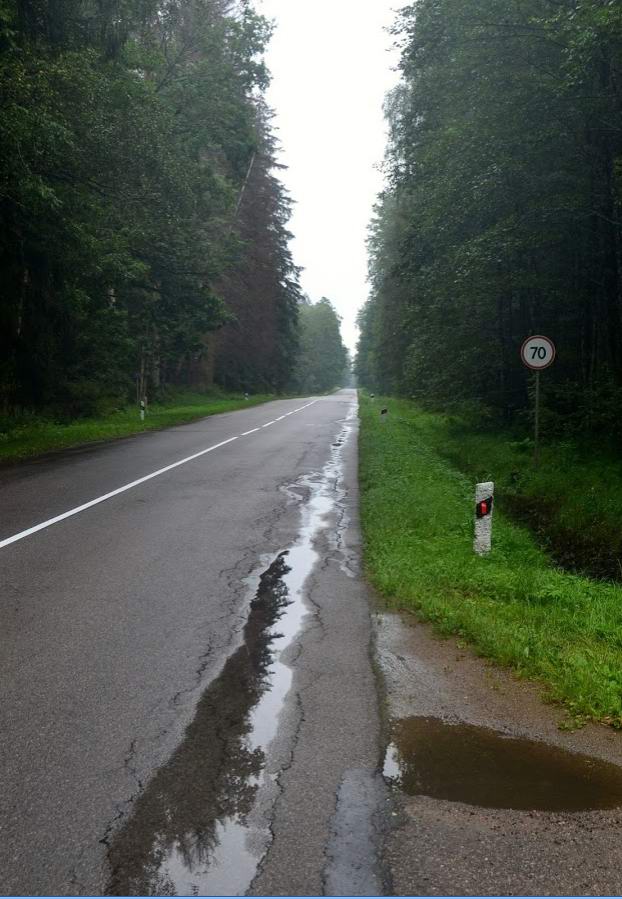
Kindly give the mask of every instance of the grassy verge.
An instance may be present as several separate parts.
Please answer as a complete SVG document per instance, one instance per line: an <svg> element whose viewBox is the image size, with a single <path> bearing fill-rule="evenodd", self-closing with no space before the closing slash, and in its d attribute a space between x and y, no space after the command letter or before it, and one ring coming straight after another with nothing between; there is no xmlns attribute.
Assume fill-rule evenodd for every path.
<svg viewBox="0 0 622 899"><path fill-rule="evenodd" d="M514 441L510 435L470 431L463 421L434 415L427 424L428 436L440 453L451 460L457 467L477 480L492 480L496 482L501 506L515 518L529 524L549 553L564 567L599 578L622 581L622 460L619 452L604 444L558 441L542 447L540 466L534 467L532 441Z"/></svg>
<svg viewBox="0 0 622 899"><path fill-rule="evenodd" d="M138 409L134 406L123 409L101 418L83 419L67 423L60 423L33 416L0 420L0 462L14 461L49 451L78 446L89 443L134 435L146 431L160 429L190 422L197 419L262 403L275 398L267 395L252 396L246 401L243 395L218 393L207 394L179 393L165 403L150 405L145 421L141 422Z"/></svg>
<svg viewBox="0 0 622 899"><path fill-rule="evenodd" d="M526 528L511 522L498 508L494 516L494 551L486 558L475 557L472 550L474 476L467 476L439 452L439 443L447 424L443 418L420 412L409 401L388 400L389 418L383 424L378 413L381 401L361 398L362 425L360 450L361 502L367 569L373 583L392 605L417 611L422 617L433 622L441 633L460 635L481 654L547 685L552 698L565 702L573 714L622 726L622 588L557 570Z"/></svg>

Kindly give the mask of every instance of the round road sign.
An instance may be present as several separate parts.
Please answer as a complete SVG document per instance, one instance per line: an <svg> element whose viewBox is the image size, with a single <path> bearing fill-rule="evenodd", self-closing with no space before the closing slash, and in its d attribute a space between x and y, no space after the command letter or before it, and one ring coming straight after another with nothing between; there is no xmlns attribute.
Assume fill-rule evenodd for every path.
<svg viewBox="0 0 622 899"><path fill-rule="evenodd" d="M554 343L547 337L540 335L535 335L525 340L521 348L521 358L524 365L533 370L542 370L549 367L555 361L556 351Z"/></svg>

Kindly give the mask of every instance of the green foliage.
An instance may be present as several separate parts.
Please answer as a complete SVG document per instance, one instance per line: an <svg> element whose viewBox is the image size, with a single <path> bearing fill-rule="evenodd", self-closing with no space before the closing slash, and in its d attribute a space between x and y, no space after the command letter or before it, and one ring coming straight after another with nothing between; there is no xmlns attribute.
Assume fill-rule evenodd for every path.
<svg viewBox="0 0 622 899"><path fill-rule="evenodd" d="M622 677L619 661L622 632L622 590L619 586L593 581L555 569L526 529L512 523L498 506L494 514L493 552L484 558L473 554L474 477L467 477L439 455L437 449L447 432L447 420L422 412L407 400L362 400L360 457L361 505L367 569L375 586L396 606L415 610L444 634L457 634L470 642L478 652L546 684L552 697L564 702L572 712L622 726ZM381 422L378 409L388 405L388 420Z"/></svg>
<svg viewBox="0 0 622 899"><path fill-rule="evenodd" d="M211 381L212 360L205 364L207 336L229 319L221 289L224 276L248 254L261 235L250 229L244 243L237 232L236 209L251 158L269 138L259 95L268 82L261 56L271 28L244 0L187 0L162 8L146 0L118 0L98 5L75 0L51 3L47 0L5 0L0 7L0 256L4 285L0 305L0 409L43 408L69 415L94 413L99 402L121 401L136 390L154 396L163 384ZM262 225L284 234L283 211L264 213Z"/></svg>
<svg viewBox="0 0 622 899"><path fill-rule="evenodd" d="M267 395L254 395L248 398L240 395L215 390L209 393L200 393L169 391L161 402L149 405L145 421L140 421L138 405L102 411L95 417L66 422L32 413L24 413L18 416L0 416L0 459L4 462L18 460L42 453L82 445L96 441L116 439L148 431L179 425L212 415L244 408L266 402L274 397Z"/></svg>
<svg viewBox="0 0 622 899"><path fill-rule="evenodd" d="M300 307L300 352L296 377L297 388L303 393L318 393L326 392L343 383L348 376L348 352L342 341L340 330L340 319L329 299L324 297L314 304L306 303Z"/></svg>
<svg viewBox="0 0 622 899"><path fill-rule="evenodd" d="M590 440L569 438L551 442L540 449L538 466L534 464L532 439L513 439L513 433L498 429L475 429L471 418L420 414L418 421L425 430L426 438L435 451L475 481L494 480L499 507L514 519L528 524L542 545L564 568L615 581L622 581L622 466L616 446L604 443L596 447Z"/></svg>
<svg viewBox="0 0 622 899"><path fill-rule="evenodd" d="M388 189L380 198L370 236L372 300L363 314L358 373L361 381L378 389L416 396L420 401L448 409L473 401L509 418L529 406L528 377L519 360L520 342L531 333L548 333L558 345L558 360L546 376L555 391L558 412L564 417L583 407L584 415L574 414L574 427L620 427L612 404L590 405L595 416L589 418L584 397L603 397L622 388L622 197L619 173L622 156L622 18L618 3L541 0L417 0L401 12L394 30L402 48L401 82L386 102L390 137L386 163Z"/></svg>
<svg viewBox="0 0 622 899"><path fill-rule="evenodd" d="M222 282L221 290L233 318L219 333L216 374L217 382L230 389L258 389L281 392L291 384L299 348L299 306L301 299L298 276L288 245L290 235L286 227L292 207L286 192L274 174L276 146L269 133L269 113L262 108L263 123L260 133L260 139L248 176L239 210L237 227L242 251Z"/></svg>

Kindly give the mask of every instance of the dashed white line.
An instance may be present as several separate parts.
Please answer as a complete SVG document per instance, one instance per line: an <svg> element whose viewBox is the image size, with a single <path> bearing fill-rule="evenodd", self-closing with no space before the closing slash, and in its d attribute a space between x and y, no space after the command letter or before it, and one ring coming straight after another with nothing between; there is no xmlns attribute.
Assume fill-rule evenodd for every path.
<svg viewBox="0 0 622 899"><path fill-rule="evenodd" d="M26 538L36 533L132 489L142 484L201 457L237 440L257 432L281 419L277 419L262 426L232 437L131 482L66 512L0 541L0 549L11 544ZM318 401L315 400L282 416L284 418L307 409Z"/></svg>

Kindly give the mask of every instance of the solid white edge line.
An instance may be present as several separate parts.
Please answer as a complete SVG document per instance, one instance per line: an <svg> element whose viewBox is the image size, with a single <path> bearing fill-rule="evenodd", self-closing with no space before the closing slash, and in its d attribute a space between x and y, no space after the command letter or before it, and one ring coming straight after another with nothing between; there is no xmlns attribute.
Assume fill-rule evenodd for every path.
<svg viewBox="0 0 622 899"><path fill-rule="evenodd" d="M34 534L53 525L80 513L174 469L199 458L239 439L261 430L261 428L276 423L270 421L268 424L235 436L169 465L120 487L110 492L57 516L0 541L0 549ZM285 417L308 408L318 401L314 401L289 413Z"/></svg>

